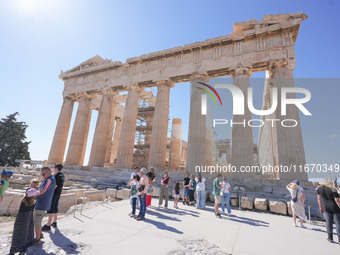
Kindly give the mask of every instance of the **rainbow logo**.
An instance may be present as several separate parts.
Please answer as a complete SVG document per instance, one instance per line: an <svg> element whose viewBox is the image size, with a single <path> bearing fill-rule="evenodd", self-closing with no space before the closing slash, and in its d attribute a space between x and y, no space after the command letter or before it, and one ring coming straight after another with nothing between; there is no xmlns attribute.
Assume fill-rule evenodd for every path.
<svg viewBox="0 0 340 255"><path fill-rule="evenodd" d="M205 86L210 89L210 90L214 92L214 93L217 97L218 98L221 105L222 107L222 102L220 97L216 90L211 86L205 83L199 82L198 83ZM210 95L210 96L213 100L216 106L217 104L217 103L212 93L210 92L206 89L199 87L197 87L197 88L202 90L206 92L206 93Z"/></svg>

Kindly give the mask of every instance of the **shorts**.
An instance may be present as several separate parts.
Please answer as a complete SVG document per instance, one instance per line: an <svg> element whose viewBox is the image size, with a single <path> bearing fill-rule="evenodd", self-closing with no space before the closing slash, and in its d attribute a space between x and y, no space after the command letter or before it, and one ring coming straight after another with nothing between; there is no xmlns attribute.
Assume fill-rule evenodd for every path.
<svg viewBox="0 0 340 255"><path fill-rule="evenodd" d="M180 194L175 194L174 197L175 199L179 199L180 198Z"/></svg>
<svg viewBox="0 0 340 255"><path fill-rule="evenodd" d="M187 197L188 195L189 188L187 186L184 191L184 197Z"/></svg>
<svg viewBox="0 0 340 255"><path fill-rule="evenodd" d="M60 196L61 195L54 195L52 198L51 206L50 210L47 211L48 214L57 213L58 213L58 207Z"/></svg>
<svg viewBox="0 0 340 255"><path fill-rule="evenodd" d="M215 203L216 205L216 203L219 204L220 204L220 196L216 195L214 195Z"/></svg>
<svg viewBox="0 0 340 255"><path fill-rule="evenodd" d="M33 220L34 218L34 226L37 227L41 227L43 218L45 215L45 211L43 210L38 210L34 209Z"/></svg>

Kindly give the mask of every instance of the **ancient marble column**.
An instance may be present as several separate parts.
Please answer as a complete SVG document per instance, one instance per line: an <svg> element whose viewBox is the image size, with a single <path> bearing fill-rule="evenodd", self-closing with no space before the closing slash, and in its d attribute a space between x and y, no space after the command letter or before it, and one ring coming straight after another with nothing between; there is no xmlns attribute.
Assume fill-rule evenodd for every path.
<svg viewBox="0 0 340 255"><path fill-rule="evenodd" d="M54 136L49 155L48 159L48 163L62 163L64 158L65 150L68 136L71 119L73 110L74 103L73 99L69 97L65 97L63 101L63 104L60 113Z"/></svg>
<svg viewBox="0 0 340 255"><path fill-rule="evenodd" d="M244 102L244 115L233 115L232 121L231 142L231 165L236 167L237 172L232 174L232 178L240 179L247 178L254 178L255 174L254 172L244 173L239 172L242 166L253 166L254 164L253 142L252 127L248 126L248 121L253 118L247 104L247 99L249 84L249 78L251 75L251 68L247 67L239 67L230 70L230 75L233 80L233 84L242 90L245 99Z"/></svg>
<svg viewBox="0 0 340 255"><path fill-rule="evenodd" d="M190 115L189 120L188 146L187 151L187 160L186 167L187 171L192 173L195 171L195 167L198 166L202 167L205 166L206 159L205 155L206 151L205 149L206 141L206 115L201 115L201 109L202 95L206 92L196 87L205 88L205 87L197 82L202 82L206 83L210 80L207 75L199 74L193 74L190 79L191 85Z"/></svg>
<svg viewBox="0 0 340 255"><path fill-rule="evenodd" d="M109 137L110 125L111 124L113 97L112 93L110 91L103 94L101 103L98 116L97 122L93 139L91 151L88 165L96 167L103 167L105 162L105 158L107 146L107 142Z"/></svg>
<svg viewBox="0 0 340 255"><path fill-rule="evenodd" d="M91 98L84 96L80 96L79 103L76 118L74 124L70 141L66 158L65 165L75 165L82 166L83 164L85 153L87 141L92 109L91 108Z"/></svg>
<svg viewBox="0 0 340 255"><path fill-rule="evenodd" d="M107 146L105 156L105 163L110 163L111 151L112 144L113 140L113 134L115 126L115 122L116 122L115 118L116 110L116 105L118 105L114 102L114 98L113 97L113 101L112 105L110 121L108 135L107 142L106 140Z"/></svg>
<svg viewBox="0 0 340 255"><path fill-rule="evenodd" d="M129 87L129 90L125 108L122 126L123 126L120 137L118 149L117 156L116 168L131 168L133 163L133 155L135 136L136 130L136 126L138 107L139 95L141 91L140 86L134 85Z"/></svg>
<svg viewBox="0 0 340 255"><path fill-rule="evenodd" d="M275 118L281 120L279 121L274 121L273 134L274 160L278 166L287 166L285 167L295 166L299 167L300 165L304 166L306 162L301 128L298 108L294 105L287 105L287 110L286 115L281 115L281 105L279 102L276 110L273 114ZM294 87L293 70L295 66L295 59L287 59L280 61L276 61L271 64L269 72L272 79L274 87L278 88L278 98L281 98L281 88ZM279 172L279 178L287 180L300 179L298 180L308 181L308 176L306 172L295 171L286 172ZM296 127L284 127L281 123L281 121L286 119L294 119L297 123ZM295 93L289 93L286 98L296 98ZM292 125L295 123L288 122L284 125Z"/></svg>
<svg viewBox="0 0 340 255"><path fill-rule="evenodd" d="M115 121L116 123L114 133L114 137L111 145L111 149L110 154L111 152L110 159L110 163L114 163L115 159L116 159L119 143L120 136L122 127L122 122L121 118L116 118Z"/></svg>
<svg viewBox="0 0 340 255"><path fill-rule="evenodd" d="M167 147L168 120L169 114L169 104L170 88L172 85L172 83L168 81L160 81L157 85L157 95L154 115L152 129L150 150L148 164L148 168L152 167L156 170L164 170L165 168Z"/></svg>
<svg viewBox="0 0 340 255"><path fill-rule="evenodd" d="M175 168L181 167L181 160L182 150L181 152L182 146L182 120L179 118L174 118L172 122L172 128L170 146L169 165L168 170L173 171L177 169Z"/></svg>

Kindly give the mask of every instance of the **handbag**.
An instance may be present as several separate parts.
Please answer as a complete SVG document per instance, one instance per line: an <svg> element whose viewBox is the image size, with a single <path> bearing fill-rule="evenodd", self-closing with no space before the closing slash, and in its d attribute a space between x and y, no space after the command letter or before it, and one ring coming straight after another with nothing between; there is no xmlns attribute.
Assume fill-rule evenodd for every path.
<svg viewBox="0 0 340 255"><path fill-rule="evenodd" d="M145 185L141 185L138 187L138 191L141 192L145 189Z"/></svg>
<svg viewBox="0 0 340 255"><path fill-rule="evenodd" d="M297 201L298 195L298 191L297 189L296 196L294 199L292 196L292 200L295 204Z"/></svg>

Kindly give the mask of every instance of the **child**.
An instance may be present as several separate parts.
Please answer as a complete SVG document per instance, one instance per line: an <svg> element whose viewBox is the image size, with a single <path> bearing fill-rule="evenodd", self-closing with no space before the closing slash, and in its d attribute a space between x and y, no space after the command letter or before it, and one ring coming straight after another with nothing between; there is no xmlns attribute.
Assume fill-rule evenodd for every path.
<svg viewBox="0 0 340 255"><path fill-rule="evenodd" d="M39 181L38 178L35 178L31 180L30 183L30 188L33 189L38 189L39 185Z"/></svg>
<svg viewBox="0 0 340 255"><path fill-rule="evenodd" d="M34 200L35 196L39 195L39 191L35 189L28 189L25 194L25 195L22 199L20 207L14 224L14 228L12 236L12 241L10 251L10 255L17 253L22 254L26 254L27 247L31 246L34 242L34 233L33 212L35 204Z"/></svg>
<svg viewBox="0 0 340 255"><path fill-rule="evenodd" d="M2 201L6 190L9 185L9 181L8 181L12 176L13 175L12 171L8 170L3 170L1 174L0 187L0 204Z"/></svg>
<svg viewBox="0 0 340 255"><path fill-rule="evenodd" d="M138 197L138 193L137 188L139 185L140 177L139 175L135 175L132 180L131 179L127 185L129 188L131 185L131 194L132 208L132 212L128 214L132 218L138 217L136 215L136 206Z"/></svg>
<svg viewBox="0 0 340 255"><path fill-rule="evenodd" d="M180 195L180 186L179 182L176 182L175 187L175 192L174 199L175 197L174 204L174 208L178 209L178 203Z"/></svg>

